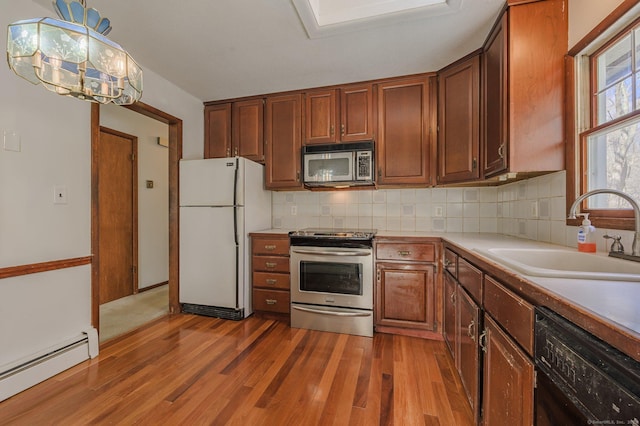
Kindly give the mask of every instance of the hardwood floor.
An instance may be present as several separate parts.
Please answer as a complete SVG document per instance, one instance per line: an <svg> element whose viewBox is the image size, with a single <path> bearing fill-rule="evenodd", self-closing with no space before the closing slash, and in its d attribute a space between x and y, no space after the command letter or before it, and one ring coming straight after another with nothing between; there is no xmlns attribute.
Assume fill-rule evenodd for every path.
<svg viewBox="0 0 640 426"><path fill-rule="evenodd" d="M0 424L38 425L133 424L151 425L200 424L224 425L472 425L471 411L463 396L463 391L443 342L378 333L372 338L288 328L283 322L251 317L238 322L198 316L178 314L159 319L147 326L103 345L97 358L83 363L5 401L0 404Z"/></svg>

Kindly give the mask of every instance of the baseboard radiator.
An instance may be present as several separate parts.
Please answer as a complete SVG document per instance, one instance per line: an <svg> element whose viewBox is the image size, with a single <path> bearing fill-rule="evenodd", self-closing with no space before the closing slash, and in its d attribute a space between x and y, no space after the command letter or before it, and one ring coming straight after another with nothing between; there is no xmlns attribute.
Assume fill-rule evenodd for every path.
<svg viewBox="0 0 640 426"><path fill-rule="evenodd" d="M98 355L98 335L95 328L90 328L79 335L64 341L56 345L9 364L0 367L0 402L84 361Z"/></svg>

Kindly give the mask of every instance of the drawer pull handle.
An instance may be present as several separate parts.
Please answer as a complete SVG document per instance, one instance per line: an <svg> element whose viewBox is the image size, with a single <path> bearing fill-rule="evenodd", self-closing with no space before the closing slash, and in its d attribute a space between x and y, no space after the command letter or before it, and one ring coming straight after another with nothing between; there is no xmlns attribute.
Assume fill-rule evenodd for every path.
<svg viewBox="0 0 640 426"><path fill-rule="evenodd" d="M448 267L453 265L453 263L448 259L444 259L443 264L445 268L449 268Z"/></svg>
<svg viewBox="0 0 640 426"><path fill-rule="evenodd" d="M455 295L456 295L455 291L453 292L452 292L450 296L450 300L452 304L455 304L455 299L456 299Z"/></svg>
<svg viewBox="0 0 640 426"><path fill-rule="evenodd" d="M276 247L276 245L265 245L264 248L266 250L274 250Z"/></svg>
<svg viewBox="0 0 640 426"><path fill-rule="evenodd" d="M273 285L275 285L277 282L277 280L275 279L266 279L266 284Z"/></svg>
<svg viewBox="0 0 640 426"><path fill-rule="evenodd" d="M487 330L485 329L479 338L479 345L482 351L486 353L487 350L486 341Z"/></svg>
<svg viewBox="0 0 640 426"><path fill-rule="evenodd" d="M411 251L401 250L403 251L398 251L398 254L401 256L407 256L411 255Z"/></svg>
<svg viewBox="0 0 640 426"><path fill-rule="evenodd" d="M467 333L469 337L470 337L472 341L475 341L474 330L475 325L475 321L473 319L468 326Z"/></svg>
<svg viewBox="0 0 640 426"><path fill-rule="evenodd" d="M267 268L275 268L277 265L277 263L273 262L266 262L265 265Z"/></svg>
<svg viewBox="0 0 640 426"><path fill-rule="evenodd" d="M271 305L275 305L277 302L277 300L275 299L265 299L266 304Z"/></svg>

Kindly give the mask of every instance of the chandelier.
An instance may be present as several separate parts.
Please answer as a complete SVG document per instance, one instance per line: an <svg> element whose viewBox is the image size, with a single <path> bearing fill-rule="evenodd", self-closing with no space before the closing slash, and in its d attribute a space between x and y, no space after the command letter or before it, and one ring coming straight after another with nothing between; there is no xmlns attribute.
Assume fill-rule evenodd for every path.
<svg viewBox="0 0 640 426"><path fill-rule="evenodd" d="M104 104L111 102L120 105L131 104L139 100L142 94L142 70L129 54L119 45L106 37L111 28L109 19L101 17L98 11L92 8L86 9L84 0L54 0L53 5L61 20L50 18L36 18L18 21L8 25L7 50L7 58L9 66L17 75L37 85L41 83L47 90L63 95Z"/></svg>

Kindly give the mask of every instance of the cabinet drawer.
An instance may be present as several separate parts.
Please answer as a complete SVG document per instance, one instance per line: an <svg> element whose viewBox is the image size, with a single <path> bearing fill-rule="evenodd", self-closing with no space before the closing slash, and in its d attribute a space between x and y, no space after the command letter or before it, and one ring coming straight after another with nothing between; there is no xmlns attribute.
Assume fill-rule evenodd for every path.
<svg viewBox="0 0 640 426"><path fill-rule="evenodd" d="M289 242L288 238L255 238L255 236L252 240L252 254L280 255L289 255Z"/></svg>
<svg viewBox="0 0 640 426"><path fill-rule="evenodd" d="M443 266L454 278L458 278L458 272L457 268L458 264L458 255L454 252L449 249L445 249L444 252Z"/></svg>
<svg viewBox="0 0 640 426"><path fill-rule="evenodd" d="M477 303L482 304L482 271L477 268L462 258L458 258L458 280L463 287L470 293Z"/></svg>
<svg viewBox="0 0 640 426"><path fill-rule="evenodd" d="M289 291L253 289L253 306L255 311L263 311L283 313L289 313L290 297Z"/></svg>
<svg viewBox="0 0 640 426"><path fill-rule="evenodd" d="M485 309L531 356L533 352L534 309L533 306L488 276L484 276L484 305Z"/></svg>
<svg viewBox="0 0 640 426"><path fill-rule="evenodd" d="M280 272L289 273L289 257L266 256L262 256L254 255L253 260L252 266L254 271L275 272Z"/></svg>
<svg viewBox="0 0 640 426"><path fill-rule="evenodd" d="M398 260L411 261L434 262L436 250L435 244L431 243L378 243L376 247L376 257L380 260Z"/></svg>
<svg viewBox="0 0 640 426"><path fill-rule="evenodd" d="M253 272L253 287L260 287L276 289L289 290L290 288L290 275L282 273L256 272Z"/></svg>

